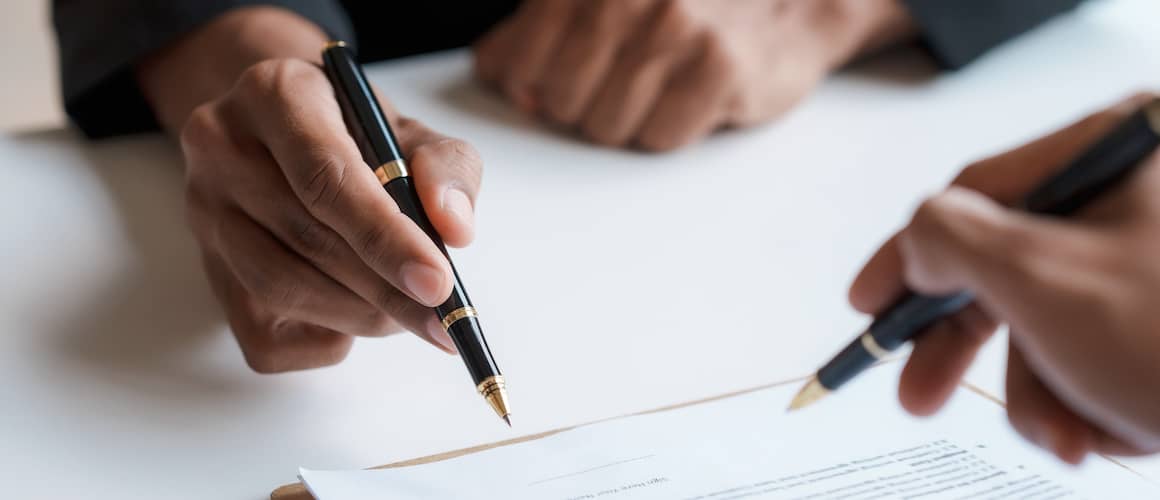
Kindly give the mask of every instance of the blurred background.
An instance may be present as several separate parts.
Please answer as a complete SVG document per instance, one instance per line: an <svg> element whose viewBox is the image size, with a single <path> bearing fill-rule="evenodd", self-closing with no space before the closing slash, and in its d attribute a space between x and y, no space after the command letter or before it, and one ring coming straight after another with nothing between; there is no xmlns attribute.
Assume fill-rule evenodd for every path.
<svg viewBox="0 0 1160 500"><path fill-rule="evenodd" d="M53 40L49 15L50 0L3 0L4 9L0 19L0 59L3 63L3 82L0 87L0 131L29 130L55 127L65 124L65 118L58 96L58 80L56 67L55 44Z"/></svg>

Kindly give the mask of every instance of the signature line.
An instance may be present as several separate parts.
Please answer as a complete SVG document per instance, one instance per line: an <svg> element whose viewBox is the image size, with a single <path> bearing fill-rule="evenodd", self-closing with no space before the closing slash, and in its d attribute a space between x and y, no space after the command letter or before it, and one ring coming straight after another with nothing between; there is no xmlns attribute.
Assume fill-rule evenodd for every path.
<svg viewBox="0 0 1160 500"><path fill-rule="evenodd" d="M528 486L532 486L556 480L579 475L598 470L637 461L645 460L653 457L656 455L647 455L639 457L627 459L575 472L552 477L536 481L528 484Z"/></svg>

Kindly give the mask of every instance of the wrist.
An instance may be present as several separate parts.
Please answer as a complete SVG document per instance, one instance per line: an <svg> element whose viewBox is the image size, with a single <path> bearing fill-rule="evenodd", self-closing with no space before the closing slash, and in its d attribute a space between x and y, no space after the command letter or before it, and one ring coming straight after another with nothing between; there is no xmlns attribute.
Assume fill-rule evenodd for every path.
<svg viewBox="0 0 1160 500"><path fill-rule="evenodd" d="M193 32L143 59L136 67L137 81L146 100L153 109L163 127L171 133L178 132L192 110L203 103L216 99L230 90L240 75L249 67L263 60L278 58L297 58L319 63L321 48L327 40L325 32L312 22L287 10L271 7L250 7L232 10L216 18Z"/></svg>
<svg viewBox="0 0 1160 500"><path fill-rule="evenodd" d="M799 0L809 5L809 22L823 41L829 45L826 56L830 70L836 70L862 55L913 39L917 34L917 28L900 0Z"/></svg>

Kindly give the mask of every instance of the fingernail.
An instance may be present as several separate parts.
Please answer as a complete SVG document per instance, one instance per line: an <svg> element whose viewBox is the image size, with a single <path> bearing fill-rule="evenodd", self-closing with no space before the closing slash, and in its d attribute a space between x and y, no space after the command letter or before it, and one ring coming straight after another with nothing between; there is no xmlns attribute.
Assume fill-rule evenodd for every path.
<svg viewBox="0 0 1160 500"><path fill-rule="evenodd" d="M430 338L445 352L451 355L458 355L458 350L453 341L438 319L433 317L428 323L428 333Z"/></svg>
<svg viewBox="0 0 1160 500"><path fill-rule="evenodd" d="M457 219L459 223L467 227L472 227L474 220L474 210L470 199L467 194L460 190L455 188L449 188L444 192L443 201L443 208L450 213Z"/></svg>
<svg viewBox="0 0 1160 500"><path fill-rule="evenodd" d="M407 262L402 266L401 271L404 286L409 294L418 301L428 306L436 306L446 298L441 296L442 286L444 282L444 277L441 271L431 266L417 262Z"/></svg>

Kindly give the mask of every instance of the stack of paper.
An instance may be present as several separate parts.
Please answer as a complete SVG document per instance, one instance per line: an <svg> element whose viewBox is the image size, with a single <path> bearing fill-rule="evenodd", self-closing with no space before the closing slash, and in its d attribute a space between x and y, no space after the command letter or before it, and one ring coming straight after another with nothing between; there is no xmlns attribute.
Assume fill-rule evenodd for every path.
<svg viewBox="0 0 1160 500"><path fill-rule="evenodd" d="M581 500L696 499L950 499L973 498L1051 499L1062 498L1160 498L1157 486L1111 460L1095 456L1080 468L1066 466L1026 443L1008 427L1001 405L971 390L961 387L949 406L935 419L915 419L902 412L894 399L897 367L876 368L825 402L793 414L784 410L798 386L789 384L655 414L623 418L583 427L533 441L494 449L426 465L394 469L326 472L301 469L301 477L318 500L433 499Z"/></svg>

